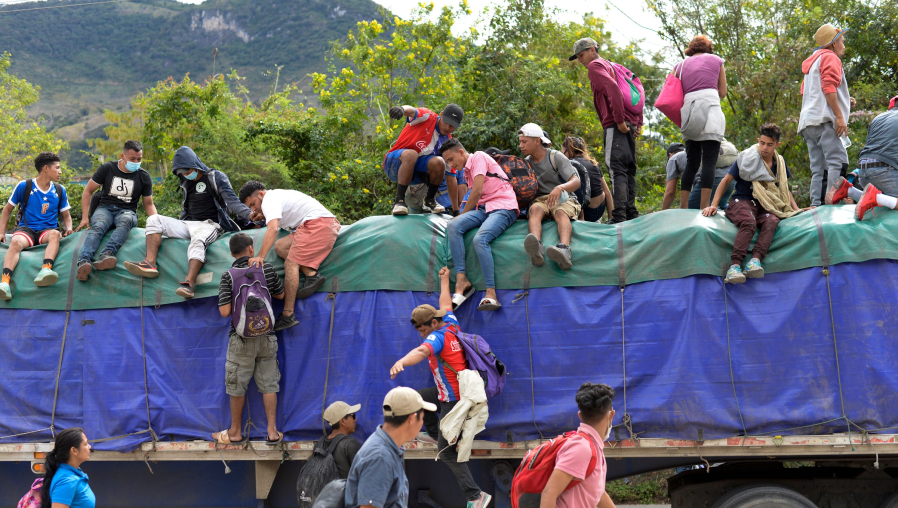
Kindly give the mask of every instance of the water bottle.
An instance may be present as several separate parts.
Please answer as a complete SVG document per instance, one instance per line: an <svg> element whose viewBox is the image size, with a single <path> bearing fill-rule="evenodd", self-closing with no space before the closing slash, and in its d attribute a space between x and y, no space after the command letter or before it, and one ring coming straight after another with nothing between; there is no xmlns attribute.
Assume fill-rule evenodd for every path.
<svg viewBox="0 0 898 508"><path fill-rule="evenodd" d="M558 204L559 206L566 202L569 198L570 196L568 192L564 190L562 190L562 192L558 200Z"/></svg>

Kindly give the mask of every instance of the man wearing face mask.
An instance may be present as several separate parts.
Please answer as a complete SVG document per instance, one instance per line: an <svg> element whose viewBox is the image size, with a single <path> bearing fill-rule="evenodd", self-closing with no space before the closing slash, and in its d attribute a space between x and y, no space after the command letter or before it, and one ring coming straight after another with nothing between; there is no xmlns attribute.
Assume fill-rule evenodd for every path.
<svg viewBox="0 0 898 508"><path fill-rule="evenodd" d="M123 264L129 272L140 277L155 278L159 274L156 262L163 235L169 238L189 239L187 276L175 293L186 299L193 298L195 281L205 261L206 248L225 232L233 232L252 227L250 209L240 202L225 173L206 167L191 148L182 145L176 152L173 159L172 172L179 178L183 196L182 211L178 219L162 216L158 214L148 217L146 225L146 258L138 263L127 261ZM237 217L237 222L231 218L231 214Z"/></svg>
<svg viewBox="0 0 898 508"><path fill-rule="evenodd" d="M603 453L604 443L610 436L615 412L612 408L612 402L615 392L610 386L603 384L583 383L579 389L575 398L579 410L578 415L581 421L578 433L567 440L557 452L555 467L540 497L540 508L613 508L615 505L605 490L607 464ZM590 474L589 466L595 456L595 466ZM575 480L580 482L566 491L570 483Z"/></svg>
<svg viewBox="0 0 898 508"><path fill-rule="evenodd" d="M152 181L149 173L140 168L143 155L141 142L130 140L125 142L119 161L106 162L98 168L84 189L82 196L82 220L75 232L87 229L86 237L77 265L77 280L86 281L93 269L106 270L114 268L117 262L115 255L125 242L131 229L138 224L137 211L138 201L142 201L145 210L148 216L156 215L156 211L152 197ZM104 235L114 227L113 233L96 262L91 262L97 250ZM101 193L92 196L98 188Z"/></svg>

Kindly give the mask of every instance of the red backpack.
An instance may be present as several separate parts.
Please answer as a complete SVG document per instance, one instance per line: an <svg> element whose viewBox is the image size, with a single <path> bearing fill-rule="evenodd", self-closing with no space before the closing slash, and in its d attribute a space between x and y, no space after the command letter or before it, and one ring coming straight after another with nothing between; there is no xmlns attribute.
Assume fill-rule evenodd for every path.
<svg viewBox="0 0 898 508"><path fill-rule="evenodd" d="M18 503L17 508L39 508L41 505L41 495L40 493L43 482L43 478L37 478L34 482L30 490Z"/></svg>
<svg viewBox="0 0 898 508"><path fill-rule="evenodd" d="M507 155L499 153L491 153L487 152L498 164L502 169L508 178L506 178L496 173L488 172L487 176L494 177L509 182L513 187L520 210L526 210L536 197L538 190L538 182L529 160L511 155Z"/></svg>
<svg viewBox="0 0 898 508"><path fill-rule="evenodd" d="M539 508L541 494L555 468L557 455L562 446L573 436L580 435L587 439L592 451L592 456L589 463L585 477L587 477L593 473L598 463L598 455L595 445L589 436L579 431L570 431L566 433L548 441L536 448L528 451L514 475L511 488L511 500L513 508ZM579 484L581 480L573 479L565 489L567 491Z"/></svg>

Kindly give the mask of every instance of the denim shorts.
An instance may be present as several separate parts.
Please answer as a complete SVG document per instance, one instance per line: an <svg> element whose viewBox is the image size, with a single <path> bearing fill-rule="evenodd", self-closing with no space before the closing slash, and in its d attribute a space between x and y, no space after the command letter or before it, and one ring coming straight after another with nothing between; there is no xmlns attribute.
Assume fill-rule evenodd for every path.
<svg viewBox="0 0 898 508"><path fill-rule="evenodd" d="M385 156L383 167L388 178L393 182L397 182L399 168L401 163L400 156L404 150L396 150L389 153ZM436 155L419 156L414 167L413 177L410 185L426 183L429 181L427 175L427 165L431 158L436 157Z"/></svg>

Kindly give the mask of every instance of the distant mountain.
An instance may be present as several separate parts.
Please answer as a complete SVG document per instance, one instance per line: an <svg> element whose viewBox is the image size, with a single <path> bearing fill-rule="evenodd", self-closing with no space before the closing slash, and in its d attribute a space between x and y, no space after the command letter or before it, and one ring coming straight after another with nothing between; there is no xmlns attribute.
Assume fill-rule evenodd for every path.
<svg viewBox="0 0 898 508"><path fill-rule="evenodd" d="M200 82L212 73L213 49L217 47L216 73L227 72L232 68L247 79L247 86L257 96L270 89L276 66L282 66L279 84L301 80L308 73L325 69L324 57L331 41L342 39L357 21L382 18L381 8L371 0L207 0L199 5L184 4L171 0L138 0L17 12L8 11L85 3L85 0L51 0L43 2L18 3L0 8L0 51L10 51L13 61L12 72L42 87L41 100L33 111L45 116L51 129L74 125L72 137L85 136L103 123L98 114L103 108L117 109L125 106L129 97L170 76L180 79L187 73Z"/></svg>

